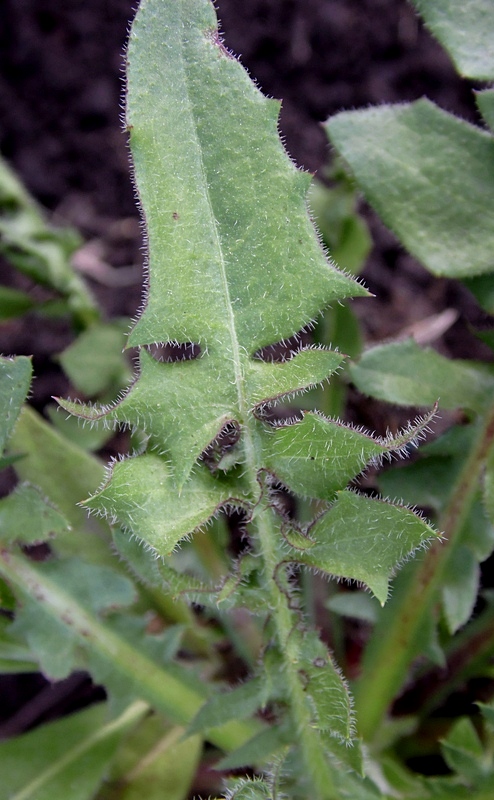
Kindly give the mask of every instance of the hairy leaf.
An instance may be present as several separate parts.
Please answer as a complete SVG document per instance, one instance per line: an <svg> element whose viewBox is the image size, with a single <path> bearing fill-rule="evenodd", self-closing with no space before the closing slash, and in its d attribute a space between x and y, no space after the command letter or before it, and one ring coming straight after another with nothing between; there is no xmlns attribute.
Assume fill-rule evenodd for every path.
<svg viewBox="0 0 494 800"><path fill-rule="evenodd" d="M494 235L490 221L494 208L494 139L489 133L443 111L427 100L420 100L409 105L382 107L338 114L327 122L327 130L332 142L348 163L368 200L409 251L435 275L453 277L470 277L491 272Z"/></svg>
<svg viewBox="0 0 494 800"><path fill-rule="evenodd" d="M309 531L314 545L293 560L338 577L352 578L366 584L384 605L387 598L389 580L397 565L410 557L416 549L429 543L436 535L433 529L409 509L378 500L367 498L348 491L339 492L337 501L330 510L316 521Z"/></svg>
<svg viewBox="0 0 494 800"><path fill-rule="evenodd" d="M18 485L11 494L0 500L0 542L7 545L17 541L26 544L33 544L41 542L66 530L69 526L65 518L55 509L50 505L36 488L27 484Z"/></svg>
<svg viewBox="0 0 494 800"><path fill-rule="evenodd" d="M465 77L482 80L494 80L494 22L490 0L413 0L415 6L424 18L427 25L440 42L448 51L459 71Z"/></svg>
<svg viewBox="0 0 494 800"><path fill-rule="evenodd" d="M32 367L30 358L21 356L14 358L0 358L0 453L1 455L16 423L22 405L28 393L31 380Z"/></svg>
<svg viewBox="0 0 494 800"><path fill-rule="evenodd" d="M494 386L494 373L483 364L457 360L450 360L430 349L421 349L412 338L406 341L376 346L365 352L360 361L350 367L351 377L361 391L367 394L396 404L422 406L431 405L438 400L441 408L466 408L482 412L489 406Z"/></svg>

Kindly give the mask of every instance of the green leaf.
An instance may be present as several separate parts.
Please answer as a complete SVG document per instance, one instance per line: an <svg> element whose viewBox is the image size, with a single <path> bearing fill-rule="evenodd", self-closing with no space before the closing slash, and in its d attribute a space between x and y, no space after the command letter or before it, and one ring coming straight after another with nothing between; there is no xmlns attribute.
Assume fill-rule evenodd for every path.
<svg viewBox="0 0 494 800"><path fill-rule="evenodd" d="M47 224L40 210L3 159L0 160L0 252L19 270L38 282L56 290L67 300L67 308L84 326L98 319L99 313L95 303L86 285L70 264L70 257L81 244L80 236L74 231L69 229L55 229Z"/></svg>
<svg viewBox="0 0 494 800"><path fill-rule="evenodd" d="M2 779L0 783L0 800L53 800L57 798L69 798L73 800L91 800L108 770L109 764L122 737L146 710L145 704L136 704L118 719L105 724L106 707L99 705L36 729L22 736L0 743L0 759L2 766Z"/></svg>
<svg viewBox="0 0 494 800"><path fill-rule="evenodd" d="M24 637L40 664L42 671L52 679L62 679L79 666L78 655L78 637L71 625L70 614L67 610L67 622L56 618L39 603L28 598L23 598L23 602L17 611L11 631L16 635ZM60 562L48 562L43 565L43 572L47 579L55 580L60 591L70 593L78 603L99 615L106 610L129 606L135 599L134 587L128 579L107 568L88 565L74 559Z"/></svg>
<svg viewBox="0 0 494 800"><path fill-rule="evenodd" d="M37 665L36 660L21 638L12 634L11 627L11 620L2 614L0 617L0 672L10 674L21 672L35 672ZM0 593L0 607L5 608L2 595Z"/></svg>
<svg viewBox="0 0 494 800"><path fill-rule="evenodd" d="M35 307L35 303L29 295L18 290L8 287L0 286L0 323L20 316Z"/></svg>
<svg viewBox="0 0 494 800"><path fill-rule="evenodd" d="M216 480L205 470L194 473L186 484L180 495L169 465L163 458L149 454L114 463L111 473L102 489L83 504L85 508L118 519L121 525L143 540L160 555L170 555L176 545L192 531L205 524L226 503L242 505L242 501L233 497L231 484L226 480L222 482ZM132 485L132 493L127 489Z"/></svg>
<svg viewBox="0 0 494 800"><path fill-rule="evenodd" d="M252 779L244 779L238 780L229 784L230 788L227 796L229 800L271 800L272 796L272 791L269 785L263 779L257 778Z"/></svg>
<svg viewBox="0 0 494 800"><path fill-rule="evenodd" d="M202 748L202 739L197 736L183 740L183 728L165 726L161 718L154 715L144 720L127 738L116 757L112 777L97 795L97 800L162 800L186 800L197 768Z"/></svg>
<svg viewBox="0 0 494 800"><path fill-rule="evenodd" d="M280 726L272 726L257 734L240 747L221 759L214 767L218 770L231 770L250 765L263 764L277 752L286 746L289 742L286 730Z"/></svg>
<svg viewBox="0 0 494 800"><path fill-rule="evenodd" d="M448 52L460 73L465 77L482 80L494 80L494 22L490 0L413 0L414 4L423 17L430 30Z"/></svg>
<svg viewBox="0 0 494 800"><path fill-rule="evenodd" d="M330 139L350 166L367 199L408 250L435 275L457 278L473 276L491 272L494 235L490 221L494 208L494 140L490 134L443 111L425 99L409 105L382 107L353 112L343 112L330 119L326 125Z"/></svg>
<svg viewBox="0 0 494 800"><path fill-rule="evenodd" d="M491 129L494 129L494 89L485 89L475 93L476 102L485 120Z"/></svg>
<svg viewBox="0 0 494 800"><path fill-rule="evenodd" d="M317 520L309 530L311 538L316 544L293 560L338 577L350 578L365 583L383 605L387 599L389 580L394 571L419 548L424 546L438 535L428 524L409 509L379 500L367 498L348 491L338 492L336 502L329 511Z"/></svg>
<svg viewBox="0 0 494 800"><path fill-rule="evenodd" d="M453 771L458 772L470 781L477 782L486 772L486 767L482 763L484 755L482 745L471 721L467 718L460 718L453 726L451 730L441 744L441 749L446 762Z"/></svg>
<svg viewBox="0 0 494 800"><path fill-rule="evenodd" d="M263 704L261 692L261 678L255 678L226 692L220 692L212 696L200 710L189 726L187 734L192 734L205 731L218 726L233 719L244 719L250 717Z"/></svg>
<svg viewBox="0 0 494 800"><path fill-rule="evenodd" d="M380 607L377 600L366 592L360 591L345 591L337 594L332 597L325 603L326 607L333 612L342 616L358 619L372 624L376 622L378 618Z"/></svg>
<svg viewBox="0 0 494 800"><path fill-rule="evenodd" d="M276 131L279 104L262 96L238 62L220 44L213 7L202 0L184 0L171 4L142 2L130 36L127 117L136 178L146 219L152 277L145 308L129 338L130 347L172 342L200 347L200 358L163 364L141 349L139 376L119 405L98 411L63 403L66 409L90 418L101 416L144 429L159 449L169 455L180 488L203 451L229 420L245 426L255 405L320 382L335 368L334 357L319 351L302 353L283 363L261 363L257 357L258 350L294 335L333 301L367 292L327 262L307 212L305 198L310 181L287 157ZM300 281L300 264L304 264L304 280Z"/></svg>
<svg viewBox="0 0 494 800"><path fill-rule="evenodd" d="M443 611L450 634L453 634L469 620L473 611L476 602L480 579L480 571L477 559L469 548L461 545L453 549L448 559L445 569L442 589Z"/></svg>
<svg viewBox="0 0 494 800"><path fill-rule="evenodd" d="M19 356L15 358L0 358L0 453L1 455L16 423L22 405L28 393L31 381L32 368L31 359L23 356Z"/></svg>
<svg viewBox="0 0 494 800"><path fill-rule="evenodd" d="M294 492L320 499L332 500L336 491L343 488L371 462L378 462L391 451L399 451L422 434L431 419L431 415L397 436L386 439L373 438L370 434L314 413L306 413L300 422L279 428L266 437L264 461L268 469Z"/></svg>
<svg viewBox="0 0 494 800"><path fill-rule="evenodd" d="M55 509L51 506L36 488L28 484L21 484L8 496L0 500L0 541L4 544L11 544L16 541L25 544L36 544L65 531L69 526L65 518Z"/></svg>
<svg viewBox="0 0 494 800"><path fill-rule="evenodd" d="M438 400L441 408L468 408L480 412L484 411L490 402L494 388L494 374L482 364L458 360L450 360L430 349L421 349L412 338L402 342L380 345L365 352L359 362L350 367L351 378L362 392L382 400L400 405L421 406L431 405Z"/></svg>
<svg viewBox="0 0 494 800"><path fill-rule="evenodd" d="M324 643L312 632L307 632L303 637L301 649L303 657L297 666L304 676L306 683L305 691L313 712L313 726L351 747L355 732L355 725L351 701L348 688L340 672L333 661Z"/></svg>
<svg viewBox="0 0 494 800"><path fill-rule="evenodd" d="M93 325L85 331L67 348L57 357L74 387L88 397L92 397L110 389L116 393L130 381L130 370L123 354L125 343L124 333L128 327L127 321Z"/></svg>

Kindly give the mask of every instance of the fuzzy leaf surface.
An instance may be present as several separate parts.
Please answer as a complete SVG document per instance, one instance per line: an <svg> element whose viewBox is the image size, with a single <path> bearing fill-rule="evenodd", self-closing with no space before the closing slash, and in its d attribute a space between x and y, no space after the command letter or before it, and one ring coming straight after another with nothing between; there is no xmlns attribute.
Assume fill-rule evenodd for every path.
<svg viewBox="0 0 494 800"><path fill-rule="evenodd" d="M421 420L401 435L394 438L384 439L373 438L370 434L347 426L340 422L326 418L319 414L309 412L296 424L277 428L265 441L265 462L267 467L294 492L325 500L329 500L372 461L378 461L393 451L398 451L423 433L431 417Z"/></svg>
<svg viewBox="0 0 494 800"><path fill-rule="evenodd" d="M408 250L435 275L455 278L470 277L491 272L494 235L491 221L494 210L494 139L491 134L443 111L427 100L420 100L409 105L386 106L360 111L339 113L325 124L331 141L350 166L367 199Z"/></svg>
<svg viewBox="0 0 494 800"><path fill-rule="evenodd" d="M439 406L445 408L468 408L482 413L490 403L494 386L494 374L482 364L458 360L450 360L430 349L420 348L413 339L400 342L376 346L365 352L359 362L349 367L352 379L361 391L376 398L401 405L423 406L432 404L439 400Z"/></svg>
<svg viewBox="0 0 494 800"><path fill-rule="evenodd" d="M41 542L57 534L66 531L69 526L65 518L54 508L48 504L37 488L26 484L21 484L9 495L0 500L0 542L7 545L17 541L26 544L33 544Z"/></svg>
<svg viewBox="0 0 494 800"><path fill-rule="evenodd" d="M17 420L22 405L28 393L31 381L32 367L30 358L21 356L14 358L0 358L0 454L1 454Z"/></svg>
<svg viewBox="0 0 494 800"><path fill-rule="evenodd" d="M134 532L160 555L170 555L177 544L191 532L203 525L226 503L241 505L241 501L233 496L233 485L228 481L215 480L206 470L196 471L187 482L180 495L171 468L162 457L147 454L114 463L109 482L94 496L85 502L85 508L117 519L124 528Z"/></svg>
<svg viewBox="0 0 494 800"><path fill-rule="evenodd" d="M169 454L179 486L185 481L199 455L229 420L243 426L254 405L302 389L324 379L336 367L335 357L322 350L296 356L282 363L263 363L254 357L259 349L290 337L316 317L330 302L366 292L327 261L307 213L305 197L311 179L289 161L277 134L278 103L263 97L241 66L220 43L213 6L206 0L179 0L173 3L143 0L130 36L127 116L136 177L148 234L150 278L145 308L129 338L130 347L173 342L199 346L200 357L175 363L158 362L142 349L140 375L119 404L103 411L63 406L91 418L105 413L108 418L143 428L160 451Z"/></svg>
<svg viewBox="0 0 494 800"><path fill-rule="evenodd" d="M309 531L313 545L293 560L338 577L350 578L365 583L384 605L387 598L389 580L397 565L410 557L417 549L425 545L437 535L429 525L409 509L382 501L361 496L349 491L339 492L337 501L328 512L318 519Z"/></svg>
<svg viewBox="0 0 494 800"><path fill-rule="evenodd" d="M494 19L490 0L413 0L414 5L421 14L430 30L449 53L459 72L465 77L481 80L494 80Z"/></svg>

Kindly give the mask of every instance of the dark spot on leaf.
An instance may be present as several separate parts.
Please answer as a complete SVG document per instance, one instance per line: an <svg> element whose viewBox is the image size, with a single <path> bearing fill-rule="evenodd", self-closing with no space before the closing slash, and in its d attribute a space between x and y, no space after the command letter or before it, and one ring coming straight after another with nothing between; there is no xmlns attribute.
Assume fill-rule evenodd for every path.
<svg viewBox="0 0 494 800"><path fill-rule="evenodd" d="M323 657L318 657L313 660L313 666L320 668L322 668L326 666L326 661Z"/></svg>
<svg viewBox="0 0 494 800"><path fill-rule="evenodd" d="M179 215L178 212L174 211L172 214L172 216L174 220L178 220L179 219Z"/></svg>
<svg viewBox="0 0 494 800"><path fill-rule="evenodd" d="M177 343L157 343L147 346L147 350L156 361L169 363L173 362L190 361L199 357L201 353L201 349L199 345L193 342Z"/></svg>

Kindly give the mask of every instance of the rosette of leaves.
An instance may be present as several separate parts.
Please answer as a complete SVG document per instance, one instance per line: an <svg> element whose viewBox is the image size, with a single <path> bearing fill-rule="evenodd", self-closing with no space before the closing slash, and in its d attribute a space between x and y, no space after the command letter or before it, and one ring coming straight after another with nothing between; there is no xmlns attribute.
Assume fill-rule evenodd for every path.
<svg viewBox="0 0 494 800"><path fill-rule="evenodd" d="M145 434L147 449L110 465L103 487L83 504L91 511L111 519L124 529L115 540L136 573L204 603L248 606L265 628L264 663L252 680L223 696L214 695L191 724L191 732L210 730L270 705L275 722L223 761L225 769L262 762L270 752L292 752L301 769L282 778L294 797L334 798L341 795L346 768L355 776L360 772L358 748L353 748L354 722L347 688L325 645L304 626L292 564L365 583L384 604L393 570L436 534L408 508L365 497L345 488L368 465L411 443L427 426L427 419L396 438L381 439L314 412L294 414L281 423L276 405L328 379L340 367L345 356L328 348L296 345L298 332L310 326L324 308L347 297L367 294L361 285L337 270L326 257L307 213L306 198L310 177L297 169L286 155L277 133L278 103L263 97L241 66L222 45L210 0L143 0L132 28L128 53L127 126L148 245L148 282L145 305L129 337L129 346L139 348L139 370L131 386L117 403L102 408L61 400L61 406L84 419L128 426ZM246 519L250 550L219 586L177 569L176 549L227 507L242 508ZM314 502L314 519L305 526L289 517L277 501L277 486ZM265 784L252 784L231 796L265 797Z"/></svg>

